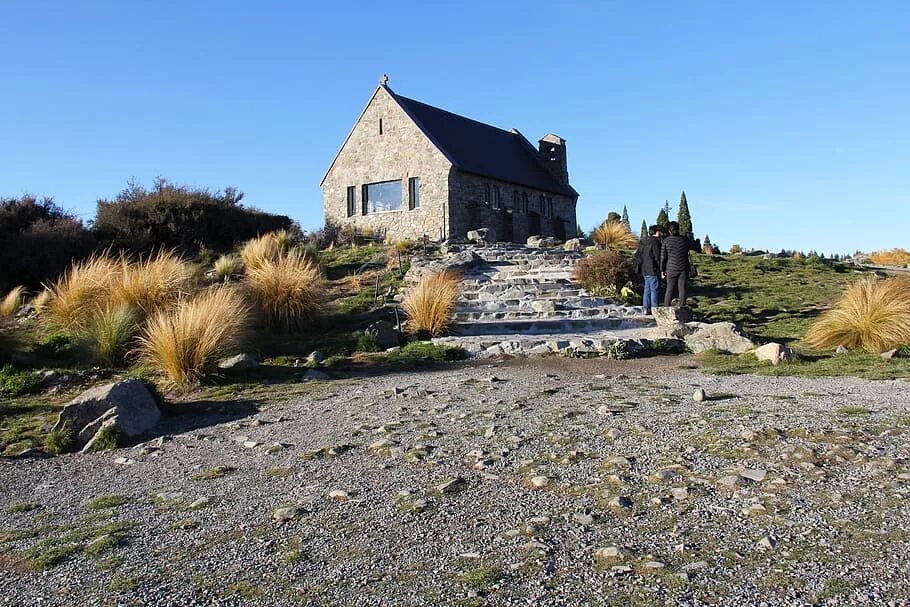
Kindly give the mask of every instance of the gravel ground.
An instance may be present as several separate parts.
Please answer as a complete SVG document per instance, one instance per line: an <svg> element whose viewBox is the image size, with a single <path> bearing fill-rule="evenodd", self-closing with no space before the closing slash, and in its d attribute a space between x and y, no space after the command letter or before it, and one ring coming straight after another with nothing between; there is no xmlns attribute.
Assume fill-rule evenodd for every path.
<svg viewBox="0 0 910 607"><path fill-rule="evenodd" d="M859 380L708 376L679 366L685 359L662 358L639 361L539 359L310 383L305 394L284 402L182 405L183 412L163 419L161 436L139 446L101 454L0 462L0 605L910 605L910 399L907 382L867 382ZM709 399L694 403L695 389L704 388Z"/></svg>

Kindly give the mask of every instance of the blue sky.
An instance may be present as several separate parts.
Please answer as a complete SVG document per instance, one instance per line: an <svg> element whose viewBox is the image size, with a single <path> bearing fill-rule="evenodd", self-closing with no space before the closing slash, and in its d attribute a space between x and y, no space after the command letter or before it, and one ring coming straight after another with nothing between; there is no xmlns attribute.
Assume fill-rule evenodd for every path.
<svg viewBox="0 0 910 607"><path fill-rule="evenodd" d="M90 220L97 198L114 196L132 176L147 184L158 174L190 185L239 186L252 206L292 216L309 230L322 224L319 180L384 71L396 92L504 128L516 127L532 140L552 131L568 140L570 178L580 194L578 221L589 229L611 210L627 205L634 226L653 219L666 198L675 207L682 189L687 193L697 235L722 245L848 252L910 245L910 5L905 2L465 2L453 3L165 2L41 2L5 2L0 24L0 197L31 193L54 196L61 205Z"/></svg>

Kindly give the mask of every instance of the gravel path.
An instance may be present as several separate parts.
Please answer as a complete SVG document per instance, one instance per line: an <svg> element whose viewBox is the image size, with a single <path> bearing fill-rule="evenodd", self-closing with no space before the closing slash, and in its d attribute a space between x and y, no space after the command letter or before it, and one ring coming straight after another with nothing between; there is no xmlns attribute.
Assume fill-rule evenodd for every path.
<svg viewBox="0 0 910 607"><path fill-rule="evenodd" d="M643 361L535 360L316 382L292 401L218 406L185 404L183 413L163 419L163 436L139 446L102 454L0 462L0 605L865 605L910 605L910 396L907 382L866 382L858 380L707 376L679 366L685 359L663 358ZM708 392L706 402L692 402L696 387Z"/></svg>

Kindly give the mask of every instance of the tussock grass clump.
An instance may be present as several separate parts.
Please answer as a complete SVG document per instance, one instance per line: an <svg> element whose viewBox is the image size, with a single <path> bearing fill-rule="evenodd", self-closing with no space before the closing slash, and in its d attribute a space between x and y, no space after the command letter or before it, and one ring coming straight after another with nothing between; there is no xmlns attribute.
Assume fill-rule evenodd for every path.
<svg viewBox="0 0 910 607"><path fill-rule="evenodd" d="M241 344L247 329L250 309L243 297L235 290L228 287L215 287L207 290L194 298L181 300L173 309L161 311L150 317L139 338L139 351L143 360L163 372L174 385L184 388L198 382L219 359L235 352Z"/></svg>
<svg viewBox="0 0 910 607"><path fill-rule="evenodd" d="M910 343L910 278L890 278L882 280L871 278L862 280L848 287L833 308L812 325L805 339L806 343L812 347L822 349L830 349L843 345L851 349L859 347L874 353L881 353Z"/></svg>
<svg viewBox="0 0 910 607"><path fill-rule="evenodd" d="M442 334L449 328L453 320L461 279L459 274L447 271L423 275L417 284L405 293L402 306L408 318L408 322L412 330L419 334L424 333L435 336Z"/></svg>
<svg viewBox="0 0 910 607"><path fill-rule="evenodd" d="M120 361L137 332L139 315L136 308L128 305L114 305L108 304L97 310L91 322L85 330L84 337L96 359L108 366L113 366Z"/></svg>
<svg viewBox="0 0 910 607"><path fill-rule="evenodd" d="M609 221L604 222L594 230L593 239L595 242L606 249L616 250L633 249L638 246L638 240L634 234L620 221Z"/></svg>
<svg viewBox="0 0 910 607"><path fill-rule="evenodd" d="M214 262L213 267L215 277L218 281L225 282L238 275L243 271L243 262L239 256L234 254L228 254L222 255Z"/></svg>
<svg viewBox="0 0 910 607"><path fill-rule="evenodd" d="M875 264L880 265L886 265L903 266L910 265L910 251L898 248L875 252L870 255L870 261Z"/></svg>
<svg viewBox="0 0 910 607"><path fill-rule="evenodd" d="M6 317L14 315L19 308L24 303L25 297L25 289L22 285L12 288L0 301L0 317Z"/></svg>
<svg viewBox="0 0 910 607"><path fill-rule="evenodd" d="M278 259L282 255L281 245L275 233L269 233L247 241L242 247L239 253L247 272L253 271L261 266L268 261L273 261Z"/></svg>
<svg viewBox="0 0 910 607"><path fill-rule="evenodd" d="M144 315L149 315L173 303L192 289L193 273L188 263L170 251L162 251L155 255L132 263L125 258L119 259L120 269L117 279L113 284L111 298L113 304L135 307Z"/></svg>
<svg viewBox="0 0 910 607"><path fill-rule="evenodd" d="M42 314L47 308L54 294L49 289L45 288L32 299L31 303L37 313Z"/></svg>
<svg viewBox="0 0 910 607"><path fill-rule="evenodd" d="M303 328L321 313L327 300L327 288L317 264L306 256L304 252L298 249L294 249L275 259L262 260L257 266L247 267L246 285L255 306L267 324L282 327L290 330Z"/></svg>
<svg viewBox="0 0 910 607"><path fill-rule="evenodd" d="M83 331L88 325L97 309L109 298L114 285L119 278L122 267L120 263L106 256L97 255L73 265L61 279L50 287L52 294L47 309L51 320L62 328L75 333Z"/></svg>

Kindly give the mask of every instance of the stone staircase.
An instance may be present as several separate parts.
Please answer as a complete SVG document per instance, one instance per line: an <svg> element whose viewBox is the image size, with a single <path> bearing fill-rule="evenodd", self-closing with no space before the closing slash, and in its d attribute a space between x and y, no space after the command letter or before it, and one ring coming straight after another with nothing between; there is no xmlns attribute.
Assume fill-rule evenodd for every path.
<svg viewBox="0 0 910 607"><path fill-rule="evenodd" d="M533 355L570 352L593 353L606 351L618 340L638 339L656 325L651 317L643 315L641 307L622 305L605 298L592 296L571 280L573 268L581 257L580 253L558 249L531 249L515 245L470 248L484 261L464 272L461 294L455 316L455 335L434 339L435 343L461 346L475 357L484 358L503 354L516 355Z"/></svg>

